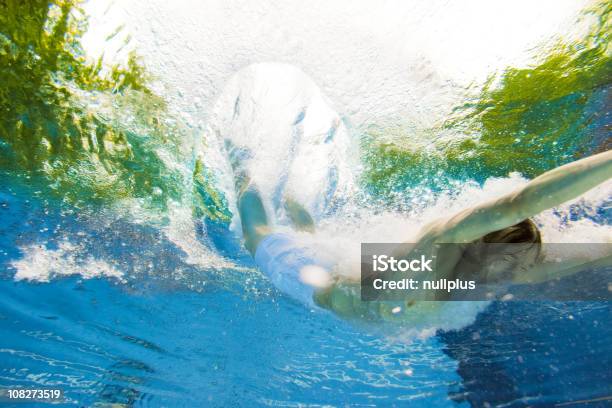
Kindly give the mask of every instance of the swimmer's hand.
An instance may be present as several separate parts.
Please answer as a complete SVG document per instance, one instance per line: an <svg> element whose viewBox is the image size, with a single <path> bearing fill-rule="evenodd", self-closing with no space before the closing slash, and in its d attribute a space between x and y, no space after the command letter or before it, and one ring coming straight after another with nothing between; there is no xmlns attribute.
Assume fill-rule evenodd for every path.
<svg viewBox="0 0 612 408"><path fill-rule="evenodd" d="M299 278L301 282L312 287L316 289L325 289L330 287L333 285L334 281L330 272L324 268L320 266L316 265L307 265L302 267L299 273Z"/></svg>

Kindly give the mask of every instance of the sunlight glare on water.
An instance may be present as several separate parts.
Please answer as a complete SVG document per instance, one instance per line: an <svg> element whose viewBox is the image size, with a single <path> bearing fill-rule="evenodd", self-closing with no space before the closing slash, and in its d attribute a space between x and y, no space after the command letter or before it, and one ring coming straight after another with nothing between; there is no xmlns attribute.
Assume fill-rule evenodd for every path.
<svg viewBox="0 0 612 408"><path fill-rule="evenodd" d="M108 47L105 33L112 29L112 23L125 25L125 31L131 35L131 45L142 54L164 93L169 96L177 110L188 115L192 124L204 122L215 99L229 78L240 69L257 62L284 62L294 65L312 77L334 104L333 108L356 126L386 123L428 127L439 122L464 95L465 88L479 85L491 74L510 66L525 66L533 60L533 50L559 36L570 40L581 33L582 24L575 24L579 11L585 7L586 1L562 0L495 2L482 0L465 3L442 1L386 1L375 4L364 1L286 1L282 2L210 1L195 2L183 0L176 2L157 1L91 2L87 5L96 18L84 42L89 54L98 55Z"/></svg>

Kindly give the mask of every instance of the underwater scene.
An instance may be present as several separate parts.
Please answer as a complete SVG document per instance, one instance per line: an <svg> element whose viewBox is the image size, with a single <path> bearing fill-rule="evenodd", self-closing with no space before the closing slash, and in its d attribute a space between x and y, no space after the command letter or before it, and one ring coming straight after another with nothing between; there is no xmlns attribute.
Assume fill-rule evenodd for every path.
<svg viewBox="0 0 612 408"><path fill-rule="evenodd" d="M612 2L595 0L485 1L318 1L0 0L0 406L155 407L609 407L612 399ZM573 263L565 274L545 272L558 288L600 285L598 298L513 299L509 296L472 300L416 298L400 302L363 300L359 295L362 243L517 242L602 249L598 279ZM529 252L511 259L526 264L508 279L517 284L538 283L536 263L568 254L539 254L528 265ZM489 267L487 280L499 282Z"/></svg>

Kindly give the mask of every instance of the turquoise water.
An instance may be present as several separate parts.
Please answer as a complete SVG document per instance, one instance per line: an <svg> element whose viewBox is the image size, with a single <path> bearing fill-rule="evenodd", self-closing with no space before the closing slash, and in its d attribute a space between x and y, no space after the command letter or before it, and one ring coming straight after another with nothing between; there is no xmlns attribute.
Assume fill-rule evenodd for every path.
<svg viewBox="0 0 612 408"><path fill-rule="evenodd" d="M545 20L515 7L508 17L482 4L471 11L445 2L399 4L372 12L370 5L288 3L269 14L270 6L220 7L204 3L182 8L166 2L136 4L125 15L153 75L136 63L127 72L115 67L113 80L92 87L105 71L82 61L81 33L85 20L73 15L65 34L52 36L59 10L42 2L35 9L12 4L2 32L3 81L0 154L0 388L60 388L65 394L58 406L213 407L240 406L603 407L612 405L612 312L610 302L504 302L451 304L410 324L388 326L343 320L329 311L308 308L278 291L264 276L244 249L235 206L235 188L225 142L244 148L244 165L280 229L287 226L282 197L296 198L316 218L317 232L309 241L338 256L343 268L359 257L359 242L408 241L425 223L510 191L552 167L610 148L610 61L607 49L609 9L603 1L593 14L600 17L584 38L546 48L521 24L556 33L567 12L549 9ZM612 198L608 183L577 199L534 217L547 243L610 242ZM100 50L111 50L115 36L98 31ZM25 407L41 405L0 400L0 405ZM534 55L519 57L518 48L530 46ZM40 23L46 22L46 41L40 42ZM580 32L581 24L568 22L568 30ZM498 58L506 47L518 55ZM497 26L516 29L493 35ZM48 18L30 19L35 11Z"/></svg>
<svg viewBox="0 0 612 408"><path fill-rule="evenodd" d="M327 404L331 405L415 402L421 406L448 405L448 386L459 382L455 361L445 355L438 339L414 343L409 349L401 344L392 344L377 336L359 331L328 314L308 312L284 298L245 299L238 294L214 289L206 293L197 294L179 290L161 292L157 291L129 295L104 281L77 282L70 280L32 288L25 284L3 284L4 297L2 301L3 369L3 386L56 386L64 389L68 397L79 404L91 405L95 402L109 402L140 406L213 406ZM402 373L409 366L415 373L409 377Z"/></svg>
<svg viewBox="0 0 612 408"><path fill-rule="evenodd" d="M0 261L2 271L0 309L0 387L61 388L65 393L64 405L124 404L128 406L350 406L548 406L568 401L595 400L587 406L607 406L612 380L611 311L609 302L528 302L492 303L469 326L424 337L402 335L401 330L350 324L323 310L311 310L279 293L260 274L226 270L211 271L185 263L186 254L156 229L119 219L105 225L96 214L60 209L35 197L26 187L12 185L3 178ZM122 262L124 270L131 271L129 279L67 277L40 284L12 279L23 243L39 243L49 252L68 236L85 243L89 255ZM251 269L250 258L237 256L239 263ZM156 263L152 270L138 270L139 264Z"/></svg>

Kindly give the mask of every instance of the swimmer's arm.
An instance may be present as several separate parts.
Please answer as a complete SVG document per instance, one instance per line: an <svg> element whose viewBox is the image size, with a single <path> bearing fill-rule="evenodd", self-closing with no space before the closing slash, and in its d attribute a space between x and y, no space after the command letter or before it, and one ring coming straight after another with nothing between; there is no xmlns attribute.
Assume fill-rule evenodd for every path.
<svg viewBox="0 0 612 408"><path fill-rule="evenodd" d="M610 178L612 174L612 150L570 163L547 172L530 181L527 185L514 192L464 211L447 220L444 227L436 237L436 242L471 242L482 237L488 233L509 227L554 206L561 204L578 196L595 187Z"/></svg>
<svg viewBox="0 0 612 408"><path fill-rule="evenodd" d="M540 264L516 274L513 279L513 283L521 284L538 283L564 278L585 270L589 270L612 266L612 254L595 259L587 259L583 258L567 259L557 262L547 262Z"/></svg>

